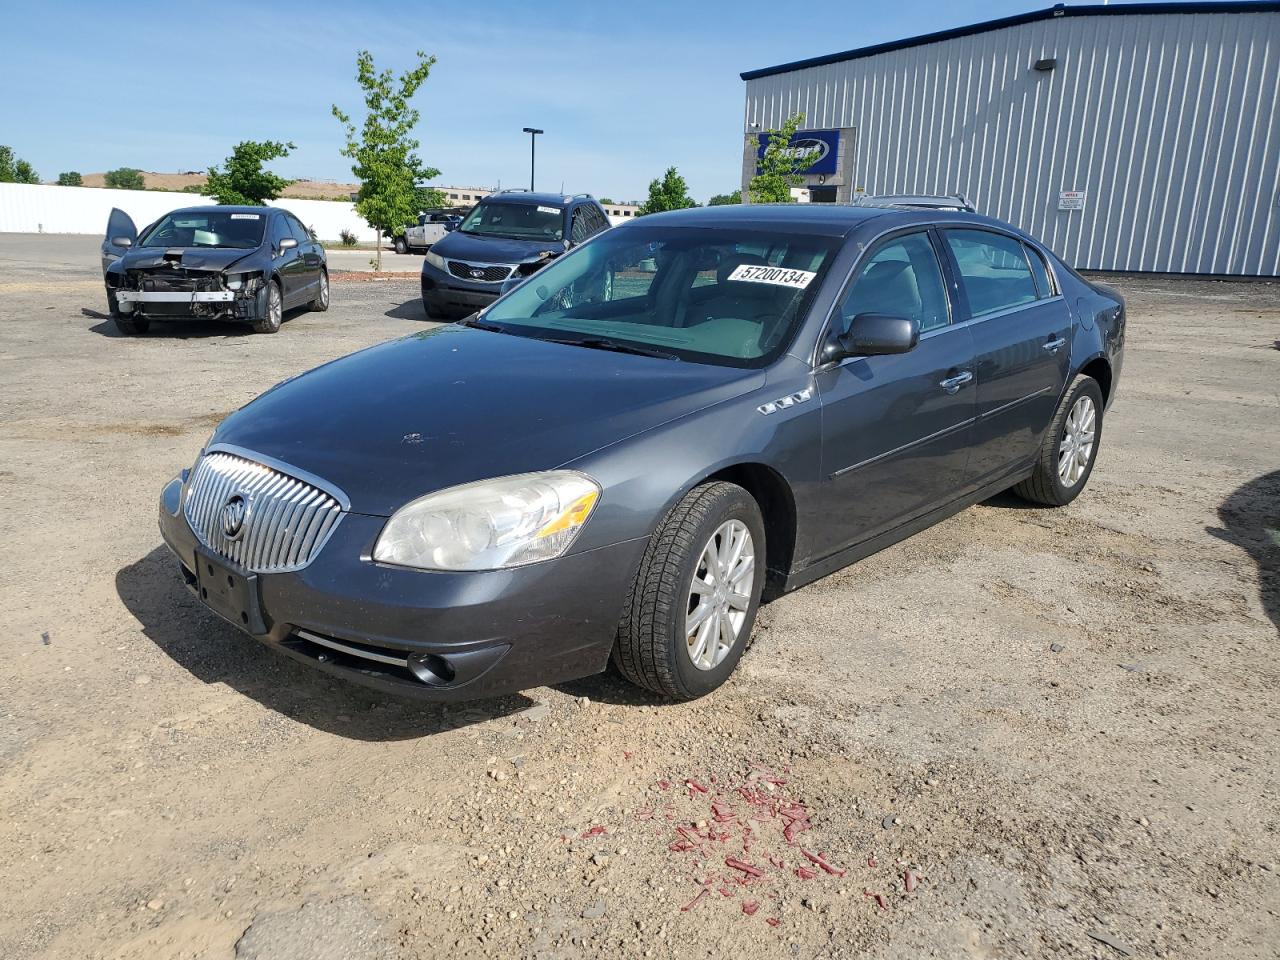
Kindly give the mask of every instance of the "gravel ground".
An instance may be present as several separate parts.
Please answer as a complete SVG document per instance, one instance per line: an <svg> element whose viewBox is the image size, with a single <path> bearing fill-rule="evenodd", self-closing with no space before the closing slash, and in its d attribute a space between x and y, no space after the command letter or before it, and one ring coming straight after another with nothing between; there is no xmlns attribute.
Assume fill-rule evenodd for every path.
<svg viewBox="0 0 1280 960"><path fill-rule="evenodd" d="M160 486L193 457L218 419L277 381L354 349L423 327L412 279L335 283L328 314L295 314L276 337L211 325L159 325L145 338L118 338L106 316L92 243L44 238L41 249L0 237L0 535L8 546L0 577L5 663L0 698L0 956L8 958L229 958L610 957L1276 957L1280 934L1277 651L1280 598L1280 292L1275 285L1121 279L1131 313L1127 363L1089 491L1066 510L1033 509L1002 496L763 609L752 648L728 687L696 704L662 704L607 676L462 707L419 706L343 685L281 659L200 609L184 591L154 527Z"/></svg>

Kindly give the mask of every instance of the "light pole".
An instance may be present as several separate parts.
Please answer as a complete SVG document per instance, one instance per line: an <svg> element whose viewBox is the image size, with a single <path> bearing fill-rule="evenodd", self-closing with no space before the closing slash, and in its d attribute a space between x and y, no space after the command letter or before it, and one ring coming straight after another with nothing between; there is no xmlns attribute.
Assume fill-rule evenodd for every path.
<svg viewBox="0 0 1280 960"><path fill-rule="evenodd" d="M544 133L544 130L530 127L525 127L522 131L531 135L531 160L530 183L530 192L533 192L535 188L534 174L535 170L536 148L536 136Z"/></svg>

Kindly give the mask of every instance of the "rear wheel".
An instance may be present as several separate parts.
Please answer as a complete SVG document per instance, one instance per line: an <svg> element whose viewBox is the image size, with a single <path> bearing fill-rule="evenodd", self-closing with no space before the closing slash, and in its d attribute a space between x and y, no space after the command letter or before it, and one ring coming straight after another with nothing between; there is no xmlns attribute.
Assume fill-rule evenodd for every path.
<svg viewBox="0 0 1280 960"><path fill-rule="evenodd" d="M326 268L322 269L320 275L320 282L317 297L310 304L310 310L317 312L325 312L329 307L330 295L329 280Z"/></svg>
<svg viewBox="0 0 1280 960"><path fill-rule="evenodd" d="M277 333L282 325L283 303L281 290L278 282L273 280L268 283L266 313L264 317L253 322L253 330L258 333Z"/></svg>
<svg viewBox="0 0 1280 960"><path fill-rule="evenodd" d="M1074 380L1062 400L1042 443L1032 476L1012 488L1016 494L1030 501L1055 506L1067 505L1083 491L1095 464L1102 433L1103 400L1100 386L1093 378L1081 375Z"/></svg>
<svg viewBox="0 0 1280 960"><path fill-rule="evenodd" d="M693 489L665 518L651 540L625 604L613 653L614 666L630 681L655 692L680 700L695 699L721 686L739 662L753 629L765 575L765 536L762 516L755 500L742 488L726 482L712 482Z"/></svg>
<svg viewBox="0 0 1280 960"><path fill-rule="evenodd" d="M398 254L404 254L408 253L409 248L404 236L395 237L394 246L395 252Z"/></svg>

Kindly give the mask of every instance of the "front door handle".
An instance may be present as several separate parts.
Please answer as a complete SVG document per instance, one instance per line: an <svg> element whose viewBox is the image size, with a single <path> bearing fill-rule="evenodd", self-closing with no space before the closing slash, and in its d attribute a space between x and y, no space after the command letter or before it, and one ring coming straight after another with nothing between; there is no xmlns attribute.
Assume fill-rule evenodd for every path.
<svg viewBox="0 0 1280 960"><path fill-rule="evenodd" d="M1051 353L1056 353L1066 342L1065 338L1060 337L1055 339L1050 340L1043 344L1043 349Z"/></svg>
<svg viewBox="0 0 1280 960"><path fill-rule="evenodd" d="M961 387L973 380L973 374L969 371L965 371L942 380L939 384L947 393L953 395L958 392Z"/></svg>

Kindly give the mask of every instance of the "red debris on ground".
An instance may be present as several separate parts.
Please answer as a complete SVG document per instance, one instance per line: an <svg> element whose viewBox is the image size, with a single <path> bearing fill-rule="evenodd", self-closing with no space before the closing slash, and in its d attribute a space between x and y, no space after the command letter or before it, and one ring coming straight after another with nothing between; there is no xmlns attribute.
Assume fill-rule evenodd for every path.
<svg viewBox="0 0 1280 960"><path fill-rule="evenodd" d="M800 867L795 870L795 874L801 879L809 880L814 878L818 875L816 872L806 867Z"/></svg>
<svg viewBox="0 0 1280 960"><path fill-rule="evenodd" d="M630 760L633 756L633 751L623 751L624 759Z"/></svg>
<svg viewBox="0 0 1280 960"><path fill-rule="evenodd" d="M725 860L725 865L753 877L760 878L764 876L764 873L752 865L745 862L735 857L730 857Z"/></svg>
<svg viewBox="0 0 1280 960"><path fill-rule="evenodd" d="M864 890L864 896L874 899L879 907L884 910L889 910L889 905L887 899L883 894L873 892L868 890Z"/></svg>
<svg viewBox="0 0 1280 960"><path fill-rule="evenodd" d="M771 864L780 869L785 867L784 860L771 854L767 856Z"/></svg>
<svg viewBox="0 0 1280 960"><path fill-rule="evenodd" d="M907 870L904 874L904 883L905 891L909 894L915 891L918 881L918 876L911 870Z"/></svg>
<svg viewBox="0 0 1280 960"><path fill-rule="evenodd" d="M818 866L827 873L837 877L842 877L846 875L847 870L838 868L829 863L822 854L814 854L808 851L802 849L802 854L811 862Z"/></svg>
<svg viewBox="0 0 1280 960"><path fill-rule="evenodd" d="M711 804L712 813L715 820L722 823L735 819L736 815L732 808L717 800L713 800Z"/></svg>
<svg viewBox="0 0 1280 960"><path fill-rule="evenodd" d="M640 820L650 820L653 816L654 812L652 808L641 808L635 812L635 819Z"/></svg>
<svg viewBox="0 0 1280 960"><path fill-rule="evenodd" d="M868 867L874 868L878 867L878 861L874 854L871 854L867 859L867 863Z"/></svg>
<svg viewBox="0 0 1280 960"><path fill-rule="evenodd" d="M670 787L670 781L663 779L657 782L657 786L664 791L668 790Z"/></svg>
<svg viewBox="0 0 1280 960"><path fill-rule="evenodd" d="M596 836L602 835L608 833L605 827L601 825L596 825L591 827L580 835L580 839L585 839Z"/></svg>
<svg viewBox="0 0 1280 960"><path fill-rule="evenodd" d="M708 895L708 889L704 887L693 899L680 907L681 912L686 912L692 909Z"/></svg>
<svg viewBox="0 0 1280 960"><path fill-rule="evenodd" d="M690 789L691 793L695 791L699 793L706 794L710 792L708 788L692 778L685 780L685 785Z"/></svg>
<svg viewBox="0 0 1280 960"><path fill-rule="evenodd" d="M754 900L750 900L748 901L743 901L741 905L741 909L744 914L748 916L754 915L758 910L760 906L759 902Z"/></svg>
<svg viewBox="0 0 1280 960"><path fill-rule="evenodd" d="M766 923L775 928L779 926L781 922L779 918L771 917L766 919Z"/></svg>

